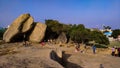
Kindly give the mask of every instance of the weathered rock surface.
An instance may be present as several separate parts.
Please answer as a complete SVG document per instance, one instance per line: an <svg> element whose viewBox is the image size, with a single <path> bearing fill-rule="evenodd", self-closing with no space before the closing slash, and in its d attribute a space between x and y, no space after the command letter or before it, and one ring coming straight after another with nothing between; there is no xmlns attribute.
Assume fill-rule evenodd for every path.
<svg viewBox="0 0 120 68"><path fill-rule="evenodd" d="M36 22L36 24L31 34L30 33L29 41L34 42L41 42L45 35L46 27L48 27L44 24L38 22L37 24Z"/></svg>
<svg viewBox="0 0 120 68"><path fill-rule="evenodd" d="M34 21L33 17L29 16L31 17L23 24L22 32L26 32L32 28L32 25Z"/></svg>
<svg viewBox="0 0 120 68"><path fill-rule="evenodd" d="M30 16L30 14L23 14L20 16L16 19L15 19L8 29L6 31L3 36L3 40L6 42L13 42L27 40L25 41L37 42L41 42L44 37L46 29L46 25L41 23L35 23L33 18L34 17Z"/></svg>
<svg viewBox="0 0 120 68"><path fill-rule="evenodd" d="M57 43L66 43L67 42L67 38L65 34L65 33L62 32L57 39Z"/></svg>
<svg viewBox="0 0 120 68"><path fill-rule="evenodd" d="M30 16L30 14L24 14L20 15L17 19L15 19L8 29L6 31L3 36L3 40L6 42L11 42L12 38L18 34L19 34L22 29L22 27L24 23Z"/></svg>

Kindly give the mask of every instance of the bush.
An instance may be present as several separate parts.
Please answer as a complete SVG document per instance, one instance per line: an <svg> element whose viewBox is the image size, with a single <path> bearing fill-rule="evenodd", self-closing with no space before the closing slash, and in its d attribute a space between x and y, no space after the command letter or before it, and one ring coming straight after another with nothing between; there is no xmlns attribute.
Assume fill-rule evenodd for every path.
<svg viewBox="0 0 120 68"><path fill-rule="evenodd" d="M6 28L0 28L0 39L4 38L3 37L3 35L6 30Z"/></svg>
<svg viewBox="0 0 120 68"><path fill-rule="evenodd" d="M95 41L96 43L108 45L109 43L109 42L108 38L104 35L102 35L104 34L98 31L92 31L91 34L91 38L90 39Z"/></svg>

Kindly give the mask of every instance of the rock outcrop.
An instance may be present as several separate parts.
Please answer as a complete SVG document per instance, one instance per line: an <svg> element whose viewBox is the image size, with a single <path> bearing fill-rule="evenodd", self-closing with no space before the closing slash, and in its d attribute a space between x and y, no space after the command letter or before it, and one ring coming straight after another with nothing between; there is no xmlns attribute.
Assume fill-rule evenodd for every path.
<svg viewBox="0 0 120 68"><path fill-rule="evenodd" d="M38 42L42 41L43 37L44 39L46 28L47 26L44 24L40 23L36 23L35 27L34 28L34 29L30 35L29 40L29 41L34 42Z"/></svg>
<svg viewBox="0 0 120 68"><path fill-rule="evenodd" d="M19 34L22 29L22 27L26 20L28 20L28 19L30 16L30 14L24 14L20 16L16 19L15 19L8 29L6 31L3 36L3 40L6 42L11 42L12 38L18 34Z"/></svg>
<svg viewBox="0 0 120 68"><path fill-rule="evenodd" d="M29 16L31 17L23 24L22 32L24 33L31 29L32 27L32 25L34 21L33 17Z"/></svg>
<svg viewBox="0 0 120 68"><path fill-rule="evenodd" d="M67 42L67 38L64 32L63 32L58 36L57 41L57 43L66 43Z"/></svg>
<svg viewBox="0 0 120 68"><path fill-rule="evenodd" d="M44 37L46 29L46 25L41 23L35 23L33 18L34 17L30 16L30 14L24 14L20 15L17 19L15 19L8 29L6 31L3 36L3 40L6 42L13 42L27 40L25 41L37 42L41 42L41 41Z"/></svg>

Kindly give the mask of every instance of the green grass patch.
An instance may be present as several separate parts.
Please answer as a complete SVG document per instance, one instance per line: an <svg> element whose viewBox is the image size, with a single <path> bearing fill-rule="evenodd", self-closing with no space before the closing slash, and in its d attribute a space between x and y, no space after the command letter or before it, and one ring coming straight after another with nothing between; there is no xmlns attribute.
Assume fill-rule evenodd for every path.
<svg viewBox="0 0 120 68"><path fill-rule="evenodd" d="M94 45L98 48L108 48L108 46L103 44L96 44Z"/></svg>
<svg viewBox="0 0 120 68"><path fill-rule="evenodd" d="M109 47L117 46L115 47L120 47L120 41L111 41L109 46L108 44Z"/></svg>

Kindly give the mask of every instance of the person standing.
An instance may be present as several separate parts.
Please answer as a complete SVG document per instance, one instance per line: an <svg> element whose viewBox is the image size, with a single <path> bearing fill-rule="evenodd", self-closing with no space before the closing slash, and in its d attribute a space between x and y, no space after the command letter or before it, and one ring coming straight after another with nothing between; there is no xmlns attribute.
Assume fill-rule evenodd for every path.
<svg viewBox="0 0 120 68"><path fill-rule="evenodd" d="M118 49L118 57L120 57L120 46Z"/></svg>
<svg viewBox="0 0 120 68"><path fill-rule="evenodd" d="M115 47L112 47L112 54L110 55L115 56Z"/></svg>
<svg viewBox="0 0 120 68"><path fill-rule="evenodd" d="M96 46L94 45L92 46L93 54L96 54Z"/></svg>
<svg viewBox="0 0 120 68"><path fill-rule="evenodd" d="M115 56L118 56L118 48L116 46L115 51Z"/></svg>

